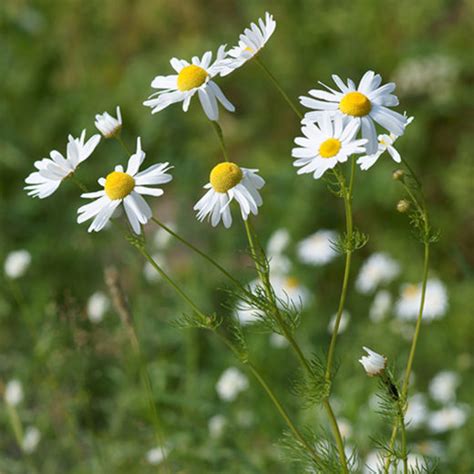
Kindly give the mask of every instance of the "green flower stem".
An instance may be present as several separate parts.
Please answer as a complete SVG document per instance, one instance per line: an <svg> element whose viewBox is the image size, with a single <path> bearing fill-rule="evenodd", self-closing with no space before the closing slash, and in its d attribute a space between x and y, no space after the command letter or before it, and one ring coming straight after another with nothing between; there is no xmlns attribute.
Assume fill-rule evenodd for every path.
<svg viewBox="0 0 474 474"><path fill-rule="evenodd" d="M295 113L300 120L303 119L303 115L295 104L289 97L280 85L278 81L275 77L267 67L258 56L254 56L255 61L261 68L265 73L269 79L276 88L283 98L288 104Z"/></svg>
<svg viewBox="0 0 474 474"><path fill-rule="evenodd" d="M223 133L222 129L217 121L215 121L211 120L210 122L213 128L214 129L219 140L219 143L224 157L224 161L230 161L228 157L227 149L224 140Z"/></svg>
<svg viewBox="0 0 474 474"><path fill-rule="evenodd" d="M87 187L76 177L74 173L73 173L69 175L69 177L79 188L82 192L87 193L88 191Z"/></svg>
<svg viewBox="0 0 474 474"><path fill-rule="evenodd" d="M120 144L124 149L127 154L127 155L131 156L132 154L128 147L124 141L121 136L121 134L118 134L114 136Z"/></svg>
<svg viewBox="0 0 474 474"><path fill-rule="evenodd" d="M22 424L15 406L11 405L7 403L6 405L10 423L17 443L19 448L23 450L23 431Z"/></svg>
<svg viewBox="0 0 474 474"><path fill-rule="evenodd" d="M332 335L328 352L326 372L326 378L329 382L331 379L332 367L336 344L339 327L346 300L351 263L352 255L352 243L349 249L347 249L346 254L343 282L335 324ZM343 194L346 218L346 238L352 242L353 237L352 202L353 187L355 171L355 159L352 160L349 188L347 188L343 174L335 173L340 183Z"/></svg>
<svg viewBox="0 0 474 474"><path fill-rule="evenodd" d="M268 298L272 301L274 312L274 316L277 321L281 331L295 352L300 362L306 370L311 378L314 375L311 367L307 359L304 355L299 345L283 320L277 305L274 294L271 288L271 283L269 277L268 272L259 265L259 258L256 252L256 245L254 241L252 229L248 219L244 223L251 254L256 266L256 270L263 285ZM329 418L337 446L343 473L349 473L346 459L343 440L339 428L338 424L329 401L327 398L323 404ZM262 253L263 249L259 246Z"/></svg>
<svg viewBox="0 0 474 474"><path fill-rule="evenodd" d="M275 406L277 410L297 440L304 445L313 459L317 460L317 455L314 449L309 444L301 433L291 420L283 406L273 391L269 386L256 367L249 361L244 364L261 385ZM193 310L203 318L206 319L206 316L178 285L164 271L149 254L143 246L139 250L145 258L172 288L173 287L183 300L193 308ZM228 348L232 351L234 355L240 359L238 351L228 339L217 331L213 330L223 341Z"/></svg>

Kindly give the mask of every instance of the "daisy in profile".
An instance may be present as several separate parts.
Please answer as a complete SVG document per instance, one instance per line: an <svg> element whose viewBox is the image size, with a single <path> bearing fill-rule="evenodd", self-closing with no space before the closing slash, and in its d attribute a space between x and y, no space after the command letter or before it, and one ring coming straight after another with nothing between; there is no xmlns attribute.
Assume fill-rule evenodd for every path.
<svg viewBox="0 0 474 474"><path fill-rule="evenodd" d="M118 105L116 109L117 118L111 116L107 111L102 114L96 114L95 119L95 126L101 133L105 138L112 138L119 134L121 130L122 126L122 118L120 108Z"/></svg>
<svg viewBox="0 0 474 474"><path fill-rule="evenodd" d="M362 137L367 139L366 150L368 154L376 154L378 145L375 123L379 124L390 132L400 137L403 133L407 120L403 115L392 110L388 107L397 106L399 102L397 97L392 93L395 89L395 83L388 83L381 86L382 79L380 75L368 70L363 76L357 88L352 80L348 79L347 86L338 75L332 75L333 79L340 91L338 91L322 84L328 91L314 89L307 92L311 97L301 96L300 101L302 105L315 111L306 113L305 118L314 121L318 119L322 112L329 112L333 117L344 116L352 123L356 124L357 129L362 128Z"/></svg>
<svg viewBox="0 0 474 474"><path fill-rule="evenodd" d="M302 132L305 136L296 138L295 143L299 146L292 149L292 156L297 159L294 162L294 166L299 167L298 174L312 173L315 179L319 179L328 169L332 169L339 163L345 162L350 155L364 152L365 139L354 139L358 129L358 123L351 121L345 125L343 121L343 117L339 115L332 121L330 114L325 113L320 116L315 124L307 121L302 122Z"/></svg>
<svg viewBox="0 0 474 474"><path fill-rule="evenodd" d="M357 159L357 162L360 166L361 170L367 170L373 166L384 152L387 151L393 160L397 163L401 163L401 157L398 151L394 148L394 142L400 137L392 133L388 134L382 134L378 136L378 148L375 154L369 155L364 155ZM410 124L413 121L414 117L409 117L406 122L406 126Z"/></svg>
<svg viewBox="0 0 474 474"><path fill-rule="evenodd" d="M50 152L50 158L44 158L33 163L37 170L29 175L24 182L29 185L24 188L28 193L29 196L36 197L43 199L53 194L58 188L63 180L73 174L79 164L87 159L93 152L100 141L100 134L93 135L86 143L85 138L86 130L84 130L79 138L75 138L70 135L68 136L67 153L66 159L62 154L55 150Z"/></svg>
<svg viewBox="0 0 474 474"><path fill-rule="evenodd" d="M94 201L79 208L77 222L82 223L90 219L94 218L88 229L89 232L102 230L108 222L119 205L123 204L129 223L136 234L141 234L141 225L146 224L152 215L152 211L142 195L161 196L164 192L161 188L149 187L170 182L173 176L166 173L170 168L169 163L156 164L139 173L139 169L145 158L145 154L141 147L141 140L138 136L136 152L130 158L125 172L121 165L115 167L114 171L108 174L106 178L101 178L97 181L105 188L99 191L82 194L82 198L94 198Z"/></svg>
<svg viewBox="0 0 474 474"><path fill-rule="evenodd" d="M264 186L265 182L257 173L258 169L252 169L242 168L231 162L222 162L215 166L210 173L210 182L203 187L208 190L204 196L194 205L194 210L198 211L197 216L198 220L202 221L208 216L213 227L217 226L221 219L226 228L230 227L232 223L231 211L229 206L232 200L236 200L240 207L243 220L247 220L250 213L257 215L258 211L258 207L262 205L262 199L260 195L259 190Z"/></svg>
<svg viewBox="0 0 474 474"><path fill-rule="evenodd" d="M258 21L258 26L255 22L250 24L250 28L246 28L243 34L240 35L238 45L229 50L227 54L231 57L226 62L227 68L220 74L223 76L227 75L241 66L256 55L264 46L270 38L274 32L276 27L276 23L272 15L267 12L265 14L265 21L261 17Z"/></svg>
<svg viewBox="0 0 474 474"><path fill-rule="evenodd" d="M235 108L225 96L221 89L212 79L225 68L225 44L218 49L216 60L211 65L212 57L212 51L207 51L200 60L197 56L192 58L192 63L175 58L171 59L170 63L176 74L165 76L156 76L151 83L151 87L159 90L153 94L143 104L151 108L153 114L158 112L175 103L182 102L184 112L188 110L192 97L197 93L204 111L209 119L215 121L219 119L218 101L230 112L234 112Z"/></svg>

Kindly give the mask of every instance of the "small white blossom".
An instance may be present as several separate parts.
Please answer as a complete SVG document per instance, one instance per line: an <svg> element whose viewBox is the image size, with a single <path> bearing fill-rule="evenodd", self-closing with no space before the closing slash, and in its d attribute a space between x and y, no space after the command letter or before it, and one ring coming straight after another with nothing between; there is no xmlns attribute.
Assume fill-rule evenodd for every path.
<svg viewBox="0 0 474 474"><path fill-rule="evenodd" d="M41 433L37 427L31 426L26 428L22 442L22 448L24 452L28 454L32 454L36 449L41 439Z"/></svg>
<svg viewBox="0 0 474 474"><path fill-rule="evenodd" d="M340 321L338 330L338 334L342 334L347 328L351 318L349 311L343 310ZM328 331L331 335L334 331L337 317L337 313L331 317L328 327Z"/></svg>
<svg viewBox="0 0 474 474"><path fill-rule="evenodd" d="M384 253L375 253L368 258L362 267L356 281L356 289L363 294L367 294L372 292L380 285L390 283L400 272L400 267L398 263L388 255Z"/></svg>
<svg viewBox="0 0 474 474"><path fill-rule="evenodd" d="M333 260L337 255L337 251L334 249L333 244L337 239L338 234L334 231L330 230L322 229L299 242L297 249L297 253L300 260L303 263L317 266L326 264Z"/></svg>
<svg viewBox="0 0 474 474"><path fill-rule="evenodd" d="M433 400L445 404L450 402L454 402L456 398L456 390L460 382L460 377L456 372L450 371L442 371L435 376L431 381L429 385L429 392Z"/></svg>
<svg viewBox="0 0 474 474"><path fill-rule="evenodd" d="M366 347L363 348L369 356L363 356L359 361L363 366L366 372L370 376L376 376L381 374L384 370L386 366L387 358L377 353Z"/></svg>
<svg viewBox="0 0 474 474"><path fill-rule="evenodd" d="M415 430L419 428L428 420L429 414L425 395L421 393L416 393L408 399L408 403L407 410L405 416L405 422L407 430Z"/></svg>
<svg viewBox="0 0 474 474"><path fill-rule="evenodd" d="M376 294L373 301L369 313L370 320L374 322L379 322L383 320L386 316L390 310L392 303L392 297L390 293L386 290L379 290Z"/></svg>
<svg viewBox="0 0 474 474"><path fill-rule="evenodd" d="M87 312L89 320L94 323L98 323L102 321L104 315L107 311L110 304L109 300L106 295L102 292L95 292L89 299L87 303Z"/></svg>
<svg viewBox="0 0 474 474"><path fill-rule="evenodd" d="M246 376L235 367L230 367L223 372L216 385L216 390L220 398L225 401L234 401L240 393L248 388L248 380Z"/></svg>
<svg viewBox="0 0 474 474"><path fill-rule="evenodd" d="M440 410L431 413L428 422L428 426L433 433L440 433L459 428L465 424L468 416L468 410L463 406L458 406L455 405L451 406L445 407Z"/></svg>
<svg viewBox="0 0 474 474"><path fill-rule="evenodd" d="M169 453L169 449L163 446L159 446L149 450L146 454L146 459L149 464L153 465L157 465L161 463L164 459L166 459Z"/></svg>
<svg viewBox="0 0 474 474"><path fill-rule="evenodd" d="M227 424L227 420L223 415L219 414L215 415L209 419L208 425L209 433L212 439L213 438L217 438L221 437Z"/></svg>
<svg viewBox="0 0 474 474"><path fill-rule="evenodd" d="M165 249L168 245L172 237L170 233L160 227L155 233L153 239L154 246L159 250ZM174 232L176 231L175 224L172 222L165 222L165 226L170 229Z"/></svg>
<svg viewBox="0 0 474 474"><path fill-rule="evenodd" d="M270 237L267 244L267 256L279 255L286 249L290 241L290 236L288 230L284 228L280 228L275 231Z"/></svg>
<svg viewBox="0 0 474 474"><path fill-rule="evenodd" d="M9 278L14 279L18 278L24 275L29 266L31 262L31 254L26 250L17 250L9 253L5 259L4 268L5 273Z"/></svg>
<svg viewBox="0 0 474 474"><path fill-rule="evenodd" d="M119 134L121 130L122 126L122 118L119 105L116 109L117 118L112 117L107 111L102 114L97 114L95 118L95 126L101 133L105 138L111 138Z"/></svg>
<svg viewBox="0 0 474 474"><path fill-rule="evenodd" d="M5 401L8 405L12 406L16 406L23 401L23 390L22 385L20 381L15 379L12 379L6 384L4 396Z"/></svg>

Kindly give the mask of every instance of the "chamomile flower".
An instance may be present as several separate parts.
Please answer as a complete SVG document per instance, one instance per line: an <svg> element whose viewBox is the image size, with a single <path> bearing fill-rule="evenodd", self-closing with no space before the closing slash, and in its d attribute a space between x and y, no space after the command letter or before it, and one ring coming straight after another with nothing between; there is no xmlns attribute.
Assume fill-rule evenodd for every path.
<svg viewBox="0 0 474 474"><path fill-rule="evenodd" d="M114 171L108 174L106 178L101 178L97 181L105 188L99 191L82 194L82 198L92 198L94 201L79 208L77 222L82 223L90 219L94 218L88 230L89 232L102 230L122 202L129 222L135 234L141 234L141 225L146 224L152 215L152 211L142 195L161 196L164 190L150 186L167 183L172 180L172 176L166 173L170 168L169 163L156 164L139 173L139 168L145 158L145 153L141 147L141 141L140 136L137 140L137 151L130 157L126 171L121 165L115 167Z"/></svg>
<svg viewBox="0 0 474 474"><path fill-rule="evenodd" d="M66 159L62 154L55 150L50 152L50 158L44 158L34 163L35 168L38 170L30 174L25 181L29 185L24 188L28 193L29 196L36 197L43 199L53 194L58 188L63 180L73 174L79 164L87 159L94 151L100 140L100 134L93 135L86 143L85 138L86 130L84 130L79 138L75 138L70 135L68 136L67 153Z"/></svg>
<svg viewBox="0 0 474 474"><path fill-rule="evenodd" d="M265 182L261 177L256 174L259 170L253 169L242 168L234 163L228 162L222 162L215 166L210 173L210 182L203 187L208 190L204 196L194 205L194 210L198 211L197 215L198 221L203 221L206 217L210 218L211 224L215 227L222 220L225 227L229 228L233 222L229 205L234 198L237 201L240 207L243 220L247 220L250 213L257 215L258 211L258 207L262 205L262 199L260 195L259 190L264 186Z"/></svg>
<svg viewBox="0 0 474 474"><path fill-rule="evenodd" d="M363 366L366 372L370 376L376 376L381 374L385 369L387 361L386 357L364 346L363 349L368 355L360 357L359 361Z"/></svg>
<svg viewBox="0 0 474 474"><path fill-rule="evenodd" d="M371 255L365 262L360 271L356 281L356 288L360 293L367 294L372 292L381 284L388 284L400 274L400 267L399 263L387 254L382 252L378 252Z"/></svg>
<svg viewBox="0 0 474 474"><path fill-rule="evenodd" d="M339 92L323 84L327 91L314 89L307 92L311 97L301 96L300 101L302 105L315 111L306 113L305 118L314 121L321 117L321 112L329 112L332 117L342 116L347 118L350 124L355 124L357 129L362 128L362 137L367 139L366 150L369 155L377 152L377 135L375 127L375 123L379 124L390 132L398 136L403 134L407 119L401 114L389 109L389 107L397 106L399 102L397 97L392 93L395 89L395 83L390 83L380 86L382 79L380 75L368 70L362 78L357 88L352 80L348 79L347 86L338 75L331 76L339 89Z"/></svg>
<svg viewBox="0 0 474 474"><path fill-rule="evenodd" d="M122 118L120 108L118 105L116 109L117 118L111 116L107 111L102 114L97 114L95 118L95 126L101 133L105 138L111 138L119 134L121 130L122 126Z"/></svg>
<svg viewBox="0 0 474 474"><path fill-rule="evenodd" d="M337 252L334 247L334 243L337 239L338 235L335 231L323 229L321 229L299 242L297 246L297 253L301 262L308 264L317 266L326 264L333 260L337 256Z"/></svg>
<svg viewBox="0 0 474 474"><path fill-rule="evenodd" d="M151 87L160 90L149 97L143 104L152 109L152 114L156 113L177 102L183 102L183 110L187 112L192 97L197 93L204 111L209 119L215 121L219 118L218 101L229 111L234 112L235 108L225 96L221 89L212 79L223 70L226 53L224 44L218 50L216 59L211 65L212 57L212 51L207 51L200 60L197 56L192 58L192 62L175 58L170 59L170 63L177 74L165 76L156 76L151 83Z"/></svg>
<svg viewBox="0 0 474 474"><path fill-rule="evenodd" d="M250 23L250 28L246 28L243 34L240 35L238 45L229 50L227 54L230 58L226 61L227 67L220 75L225 76L241 66L256 55L264 46L270 38L274 32L276 27L276 23L272 15L267 12L265 14L265 20L259 17L258 24L254 23Z"/></svg>
<svg viewBox="0 0 474 474"><path fill-rule="evenodd" d="M367 170L373 166L384 152L387 151L392 158L396 163L401 163L401 157L398 151L394 148L394 142L400 137L392 133L388 134L382 134L378 136L378 148L375 154L369 155L365 155L358 158L356 163L360 165L361 170ZM414 117L409 117L406 122L406 126L410 124L413 121Z"/></svg>
<svg viewBox="0 0 474 474"><path fill-rule="evenodd" d="M312 173L315 179L319 179L328 169L332 169L339 163L345 162L350 155L364 152L363 144L367 143L365 139L354 139L358 129L358 124L354 121L344 124L343 117L338 115L333 122L330 114L324 114L318 118L317 123L314 123L303 120L301 130L305 137L297 137L294 142L299 146L292 149L292 156L297 159L294 162L294 166L299 167L298 174Z"/></svg>

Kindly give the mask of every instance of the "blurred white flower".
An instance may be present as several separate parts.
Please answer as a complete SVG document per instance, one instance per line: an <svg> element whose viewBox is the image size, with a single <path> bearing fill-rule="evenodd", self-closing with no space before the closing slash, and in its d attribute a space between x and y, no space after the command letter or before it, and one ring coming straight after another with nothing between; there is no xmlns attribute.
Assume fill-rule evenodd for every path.
<svg viewBox="0 0 474 474"><path fill-rule="evenodd" d="M21 250L13 251L8 254L5 260L4 267L5 274L11 279L15 279L20 277L24 275L29 266L31 262L31 254L26 250Z"/></svg>
<svg viewBox="0 0 474 474"><path fill-rule="evenodd" d="M223 372L218 381L216 385L216 390L220 398L225 401L231 401L235 400L240 393L248 388L249 383L247 377L235 367L230 367Z"/></svg>
<svg viewBox="0 0 474 474"><path fill-rule="evenodd" d="M363 474L373 474L380 471L384 464L383 459L383 451L371 451L368 455L365 460L365 466L364 464Z"/></svg>
<svg viewBox="0 0 474 474"><path fill-rule="evenodd" d="M95 124L96 128L100 131L105 138L111 138L119 134L121 130L122 126L122 119L119 105L116 109L117 118L111 116L107 111L102 114L97 114L95 118Z"/></svg>
<svg viewBox="0 0 474 474"><path fill-rule="evenodd" d="M243 409L244 410L239 410L236 415L238 425L244 427L248 427L252 425L254 421L254 415L252 411Z"/></svg>
<svg viewBox="0 0 474 474"><path fill-rule="evenodd" d="M219 414L211 417L208 422L208 428L211 438L218 438L222 435L226 425L227 425L227 420L223 415Z"/></svg>
<svg viewBox="0 0 474 474"><path fill-rule="evenodd" d="M163 446L159 446L149 450L146 454L146 459L149 464L153 465L157 465L161 463L164 459L166 459L169 453L169 448Z"/></svg>
<svg viewBox="0 0 474 474"><path fill-rule="evenodd" d="M102 292L98 291L91 295L87 303L87 312L89 320L94 323L98 323L102 321L104 315L107 311L110 305L108 297Z"/></svg>
<svg viewBox="0 0 474 474"><path fill-rule="evenodd" d="M429 385L429 392L432 399L438 402L446 404L450 402L454 402L456 398L456 390L460 383L460 376L456 372L450 371L442 371L435 376L431 381Z"/></svg>
<svg viewBox="0 0 474 474"><path fill-rule="evenodd" d="M288 230L284 228L280 228L275 231L270 237L267 244L267 256L272 256L281 254L287 247L290 241L290 236Z"/></svg>
<svg viewBox="0 0 474 474"><path fill-rule="evenodd" d="M301 262L317 266L326 264L333 260L337 256L337 252L333 247L332 243L336 241L338 236L336 232L331 230L321 229L298 243L297 250L298 256Z"/></svg>
<svg viewBox="0 0 474 474"><path fill-rule="evenodd" d="M383 320L389 312L392 304L392 297L389 291L385 290L379 290L376 294L370 308L369 315L371 321L375 322L379 322Z"/></svg>
<svg viewBox="0 0 474 474"><path fill-rule="evenodd" d="M428 420L428 426L433 433L440 433L459 428L466 422L468 415L468 411L466 407L457 405L454 405L445 407L440 410L432 412Z"/></svg>
<svg viewBox="0 0 474 474"><path fill-rule="evenodd" d="M283 336L279 334L273 332L270 336L270 345L275 348L283 348L288 347L289 344L287 339Z"/></svg>
<svg viewBox="0 0 474 474"><path fill-rule="evenodd" d="M310 292L296 277L290 276L272 275L270 279L277 298L282 301L288 304L292 304L298 308L304 307L308 302L310 298Z"/></svg>
<svg viewBox="0 0 474 474"><path fill-rule="evenodd" d="M428 321L442 317L446 313L448 306L448 298L446 289L444 285L440 280L434 279L430 279L427 283L425 302L423 312L423 319ZM417 320L421 299L421 295L422 287L421 283L417 285L403 285L400 298L397 302L395 312L399 318L407 320Z"/></svg>
<svg viewBox="0 0 474 474"><path fill-rule="evenodd" d="M154 246L159 250L164 250L168 245L172 237L171 234L160 227L155 233L153 239ZM172 222L166 222L163 224L174 232L176 231L176 225Z"/></svg>
<svg viewBox="0 0 474 474"><path fill-rule="evenodd" d="M374 474L383 471L384 463L384 451L371 451L366 459L363 474ZM417 468L417 472L425 466L424 458L419 454L409 453L407 457L407 462L410 473ZM404 472L403 462L401 460L394 461L390 470L390 474L403 474Z"/></svg>
<svg viewBox="0 0 474 474"><path fill-rule="evenodd" d="M22 402L24 396L23 389L22 385L20 381L16 379L11 379L6 385L4 394L4 398L6 403L11 406L16 406Z"/></svg>
<svg viewBox="0 0 474 474"><path fill-rule="evenodd" d="M270 273L272 278L275 276L281 275L280 276L288 274L291 270L292 264L289 258L282 254L277 254L279 255L274 255L269 258Z"/></svg>
<svg viewBox="0 0 474 474"><path fill-rule="evenodd" d="M38 428L33 426L30 426L26 428L22 442L22 448L25 453L29 454L33 453L36 449L41 439L41 433Z"/></svg>
<svg viewBox="0 0 474 474"><path fill-rule="evenodd" d="M151 264L151 263L147 261L144 266L143 273L147 281L151 283L155 282L160 281L162 277L157 271ZM162 268L164 268L166 263L163 255L158 253L152 255L153 260Z"/></svg>
<svg viewBox="0 0 474 474"><path fill-rule="evenodd" d="M343 333L346 329L350 321L351 317L349 312L345 310L343 310L339 326L338 333L339 334ZM335 327L337 315L337 313L332 316L328 326L328 331L331 335L333 332Z"/></svg>
<svg viewBox="0 0 474 474"><path fill-rule="evenodd" d="M397 277L400 272L400 267L398 263L388 255L385 253L375 253L370 256L363 265L356 280L356 289L360 292L365 294L373 292L380 284L385 284L390 283L393 279Z"/></svg>
<svg viewBox="0 0 474 474"><path fill-rule="evenodd" d="M425 395L421 393L416 393L408 399L408 404L406 413L405 417L406 429L409 430L415 430L419 428L428 420L429 414Z"/></svg>
<svg viewBox="0 0 474 474"><path fill-rule="evenodd" d="M363 366L366 372L370 376L376 376L381 374L384 370L386 366L387 361L386 357L385 357L366 347L363 348L369 356L363 356L358 360Z"/></svg>
<svg viewBox="0 0 474 474"><path fill-rule="evenodd" d="M340 433L343 439L347 439L347 438L351 437L353 431L352 426L348 420L344 418L338 418L337 421L337 425L338 423Z"/></svg>

